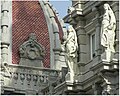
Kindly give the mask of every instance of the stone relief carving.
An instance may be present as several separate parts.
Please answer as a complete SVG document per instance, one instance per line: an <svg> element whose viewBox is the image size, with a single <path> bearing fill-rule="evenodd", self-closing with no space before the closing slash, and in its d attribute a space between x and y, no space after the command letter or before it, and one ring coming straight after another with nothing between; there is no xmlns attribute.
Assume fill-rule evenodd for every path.
<svg viewBox="0 0 120 96"><path fill-rule="evenodd" d="M9 70L8 66L9 68L8 64L3 62L3 64L1 61L0 67L1 65L0 71L2 76L9 77L10 79L11 75L9 71Z"/></svg>
<svg viewBox="0 0 120 96"><path fill-rule="evenodd" d="M76 9L73 7L69 7L67 13L69 14Z"/></svg>
<svg viewBox="0 0 120 96"><path fill-rule="evenodd" d="M42 63L43 58L44 60L45 51L44 47L40 44L37 42L36 35L33 33L32 32L29 36L29 40L25 42L21 45L19 50L20 54L20 59L21 57L20 62L20 64L23 65L25 65L37 67L42 67L43 66Z"/></svg>
<svg viewBox="0 0 120 96"><path fill-rule="evenodd" d="M72 26L71 24L69 27L68 25L68 35L66 41L64 42L66 53L66 61L68 68L68 74L67 72L66 79L68 79L69 78L71 82L74 82L74 77L76 69L77 58L77 54L78 46L76 33L73 27Z"/></svg>
<svg viewBox="0 0 120 96"><path fill-rule="evenodd" d="M109 4L105 3L104 6L104 12L105 10L103 17L101 31L101 44L105 49L106 55L106 59L109 63L110 60L111 54L112 51L114 54L115 50L114 48L115 36L116 22L115 14L114 16L114 14L112 10L113 9L111 9Z"/></svg>

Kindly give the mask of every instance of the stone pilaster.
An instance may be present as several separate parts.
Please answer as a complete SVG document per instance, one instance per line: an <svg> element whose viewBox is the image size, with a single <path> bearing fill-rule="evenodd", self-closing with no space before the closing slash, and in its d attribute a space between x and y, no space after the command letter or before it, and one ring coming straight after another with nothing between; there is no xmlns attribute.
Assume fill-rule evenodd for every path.
<svg viewBox="0 0 120 96"><path fill-rule="evenodd" d="M4 84L4 80L5 82L4 77L5 76L10 76L10 75L6 66L8 65L8 49L10 44L8 38L8 32L9 34L8 27L9 27L8 24L9 26L8 20L9 22L8 18L9 8L9 2L7 1L0 1L1 5L0 3L1 10L0 23L1 21L0 26L1 26L0 33L1 40L0 41L0 46L1 50L0 55L0 85L3 86ZM2 94L4 92L3 88L2 90Z"/></svg>
<svg viewBox="0 0 120 96"><path fill-rule="evenodd" d="M8 18L10 17L8 17L9 11L9 1L2 1L1 4L2 2L1 10L1 14L2 12L1 17L1 61L2 67L1 65L2 70L1 68L2 71L0 72L4 73L1 75L9 76L10 76L10 75L7 68L8 62L8 50L10 43L8 37L9 39L9 34L8 36L9 32L9 22L8 24L9 20Z"/></svg>
<svg viewBox="0 0 120 96"><path fill-rule="evenodd" d="M8 21L9 6L9 2L7 1L3 1L2 4L2 15L1 20L2 18L1 23L1 28L2 34L1 47L1 52L2 62L3 66L7 64L8 64L8 48L10 43L8 39L8 31L9 33L8 29L9 25L8 27L9 24L8 23L9 19Z"/></svg>
<svg viewBox="0 0 120 96"><path fill-rule="evenodd" d="M77 31L78 43L79 48L78 51L79 49L78 54L78 62L81 64L85 64L86 58L85 59L86 55L86 34L84 28L84 24L85 22L82 16L79 20L78 24L80 24L76 26L79 26L75 29L77 30L76 33Z"/></svg>

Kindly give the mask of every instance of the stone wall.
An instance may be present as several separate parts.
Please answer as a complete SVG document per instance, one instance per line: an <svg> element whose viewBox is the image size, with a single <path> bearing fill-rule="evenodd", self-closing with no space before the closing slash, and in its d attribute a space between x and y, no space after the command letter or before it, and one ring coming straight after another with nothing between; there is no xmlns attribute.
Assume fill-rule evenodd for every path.
<svg viewBox="0 0 120 96"><path fill-rule="evenodd" d="M64 21L67 23L72 24L75 29L77 34L79 50L78 51L78 63L79 69L78 67L79 72L78 77L78 81L75 88L72 89L75 90L81 90L85 92L83 93L85 94L92 94L90 95L96 94L118 94L118 92L116 91L112 92L112 90L117 90L116 88L118 83L117 79L114 79L118 77L118 70L119 72L118 63L118 45L119 40L118 38L119 34L118 30L119 30L118 26L119 26L118 20L119 14L118 16L119 11L118 10L119 2L117 1L107 1L109 2L101 1L76 1L76 2L73 0L73 8L68 10L71 10L71 12L69 12L67 16L64 17ZM116 34L115 41L115 52L113 57L112 58L111 62L103 62L101 57L102 55L102 47L100 41L101 43L101 25L103 17L102 18L104 11L103 7L104 3L108 3L111 7L115 15L117 23L117 27L115 33ZM93 47L92 46L91 39L94 34L95 34L95 47L94 54L92 54ZM106 90L107 90L106 93L104 92L102 92ZM113 76L111 76L107 74L111 74ZM106 82L107 79L110 82ZM104 82L106 84L103 84L103 80ZM108 88L109 85L111 89ZM112 82L112 81L116 81L117 82ZM80 94L84 94L82 93L80 93ZM78 93L73 93L76 94ZM115 67L116 65L116 69Z"/></svg>

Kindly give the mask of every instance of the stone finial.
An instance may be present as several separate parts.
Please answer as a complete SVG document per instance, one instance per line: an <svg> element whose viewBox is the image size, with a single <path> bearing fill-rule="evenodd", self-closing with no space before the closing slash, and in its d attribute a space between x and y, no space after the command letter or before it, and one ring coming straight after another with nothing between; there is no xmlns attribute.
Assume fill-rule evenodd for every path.
<svg viewBox="0 0 120 96"><path fill-rule="evenodd" d="M45 51L43 46L37 42L37 39L35 33L31 33L29 36L29 37L28 41L24 42L20 47L19 51L20 53L20 59L21 57L20 62L21 65L26 65L26 63L29 67L29 65L32 66L41 67L43 59L44 59Z"/></svg>

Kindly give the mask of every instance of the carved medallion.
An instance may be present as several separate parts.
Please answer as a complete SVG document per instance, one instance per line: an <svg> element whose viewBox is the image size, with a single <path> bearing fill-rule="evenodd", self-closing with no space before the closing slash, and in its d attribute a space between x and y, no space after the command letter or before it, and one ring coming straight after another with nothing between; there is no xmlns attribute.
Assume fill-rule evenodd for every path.
<svg viewBox="0 0 120 96"><path fill-rule="evenodd" d="M29 37L28 41L24 42L20 47L19 52L20 52L20 56L21 60L20 58L20 64L23 65L29 65L27 66L31 65L29 66L41 67L43 65L42 62L44 58L45 52L44 47L40 44L38 43L36 37L35 33L31 33L29 36Z"/></svg>

